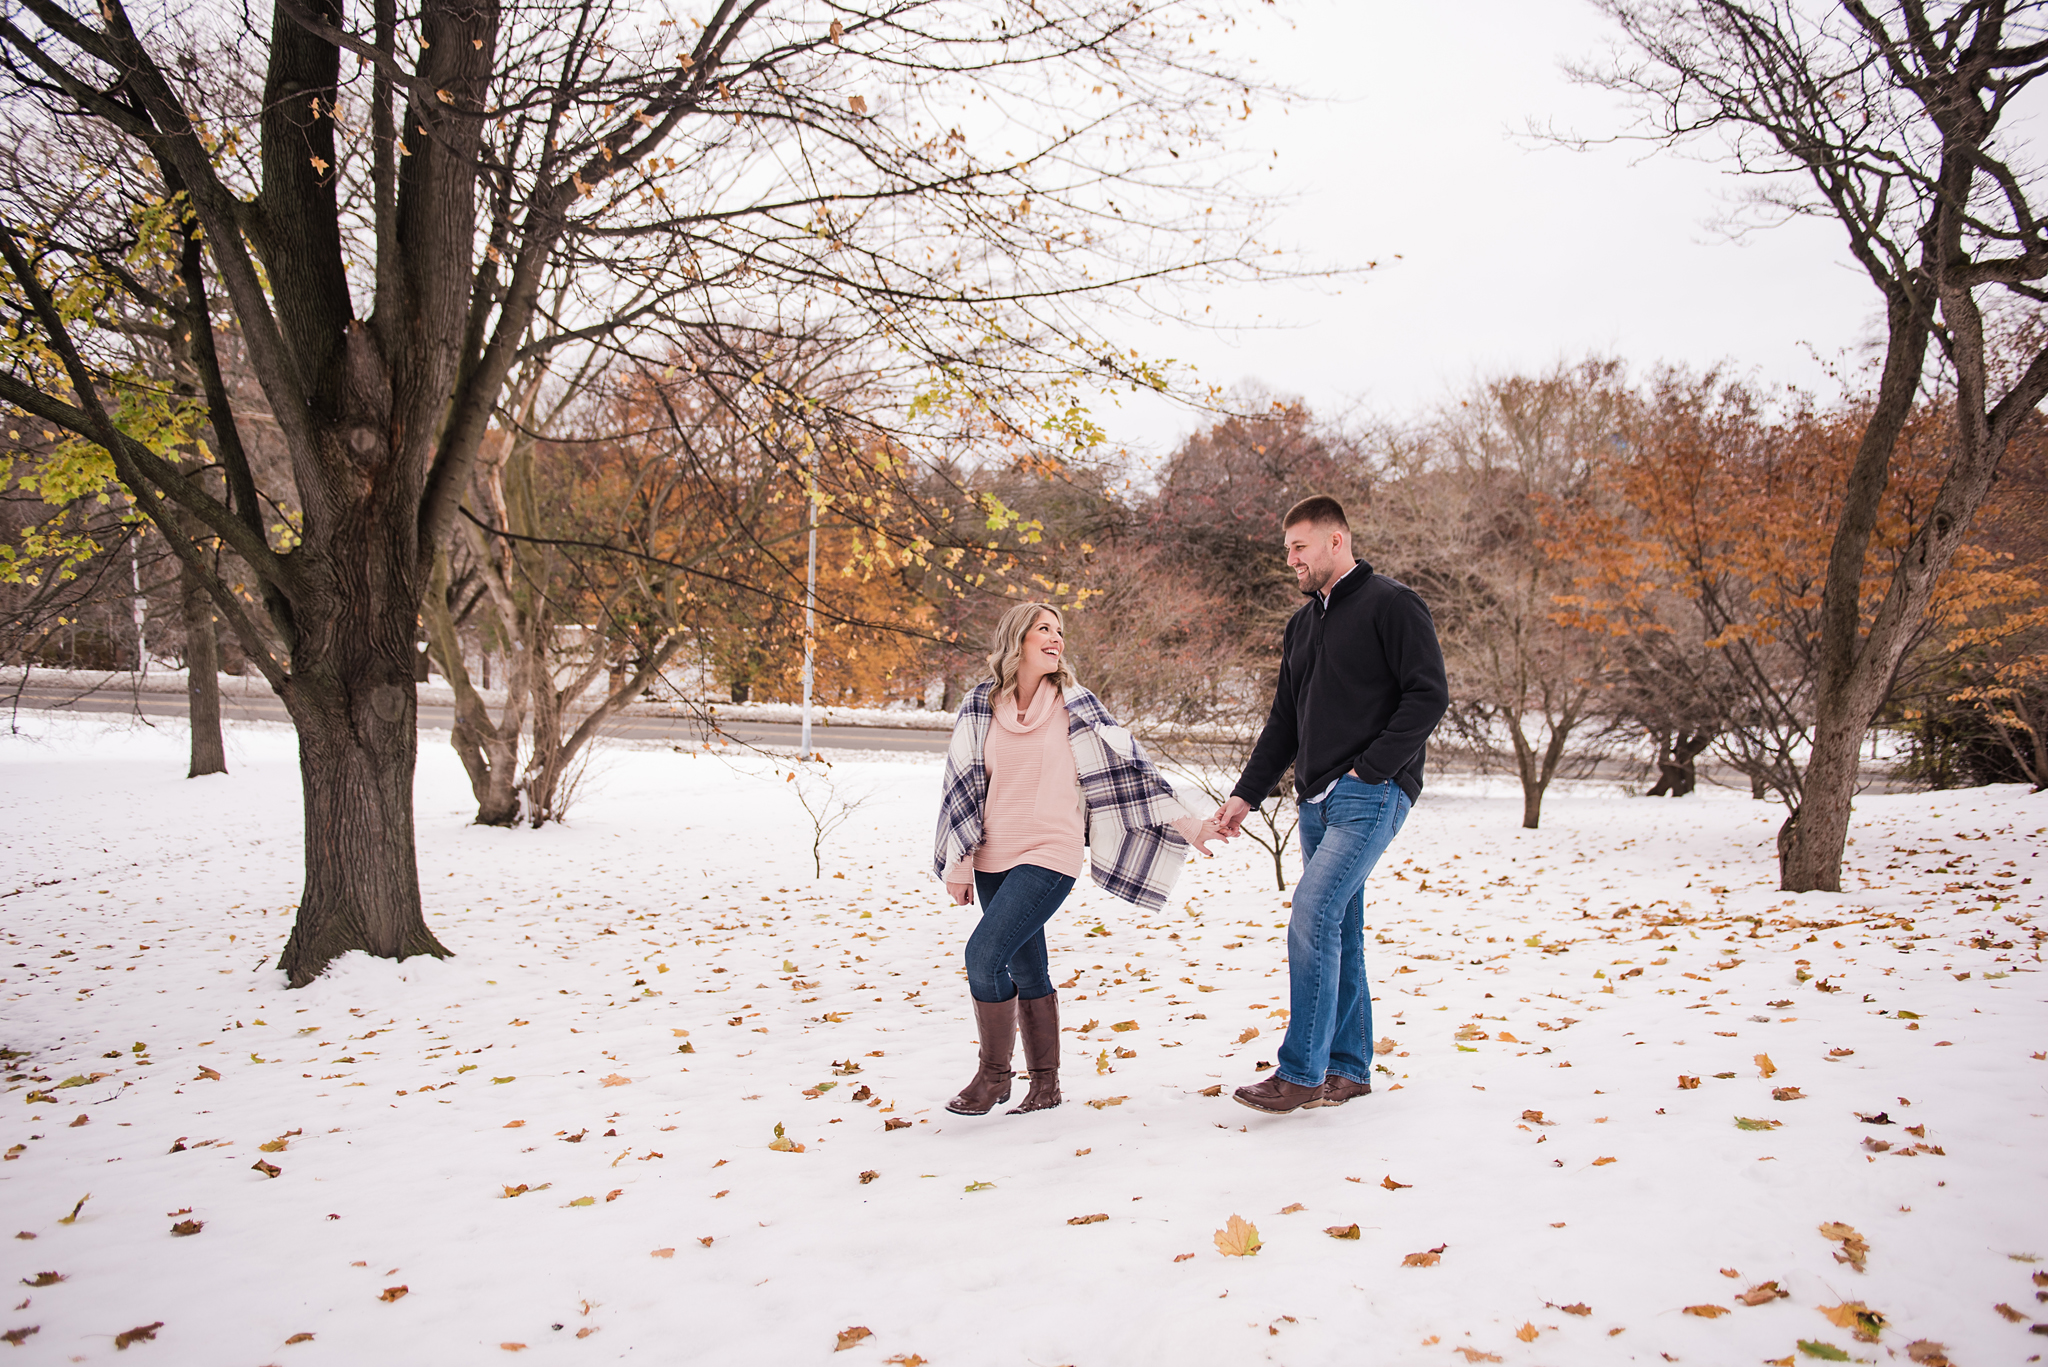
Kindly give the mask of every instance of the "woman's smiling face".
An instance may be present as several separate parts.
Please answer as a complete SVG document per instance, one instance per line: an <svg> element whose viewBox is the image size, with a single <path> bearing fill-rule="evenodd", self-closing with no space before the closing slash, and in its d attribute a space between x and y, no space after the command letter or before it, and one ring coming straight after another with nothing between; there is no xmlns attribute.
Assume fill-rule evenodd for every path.
<svg viewBox="0 0 2048 1367"><path fill-rule="evenodd" d="M1063 632L1058 618L1050 611L1041 611L1025 633L1021 664L1035 674L1050 674L1058 671L1063 653Z"/></svg>

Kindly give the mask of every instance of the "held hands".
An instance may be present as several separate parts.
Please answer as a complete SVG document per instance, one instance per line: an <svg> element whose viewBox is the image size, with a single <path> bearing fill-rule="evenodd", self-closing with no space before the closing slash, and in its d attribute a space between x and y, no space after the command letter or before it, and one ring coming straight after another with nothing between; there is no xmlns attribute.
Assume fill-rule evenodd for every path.
<svg viewBox="0 0 2048 1367"><path fill-rule="evenodd" d="M1190 838L1190 842L1197 851L1204 856L1213 857L1215 853L1207 845L1210 840L1227 840L1231 835L1223 830L1217 816L1213 815L1203 820L1198 831Z"/></svg>
<svg viewBox="0 0 2048 1367"><path fill-rule="evenodd" d="M1216 834L1227 840L1240 834L1243 820L1251 811L1250 806L1240 797L1232 795L1209 820L1214 825Z"/></svg>

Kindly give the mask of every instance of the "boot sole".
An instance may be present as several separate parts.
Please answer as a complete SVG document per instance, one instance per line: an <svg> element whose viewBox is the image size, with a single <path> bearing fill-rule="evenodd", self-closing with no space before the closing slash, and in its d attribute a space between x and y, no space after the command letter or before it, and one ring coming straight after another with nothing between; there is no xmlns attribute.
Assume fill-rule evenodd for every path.
<svg viewBox="0 0 2048 1367"><path fill-rule="evenodd" d="M944 1109L949 1113L965 1116L981 1116L990 1114L1009 1100L1009 1095L995 1099L987 1108L977 1110L960 1108L949 1104Z"/></svg>
<svg viewBox="0 0 2048 1367"><path fill-rule="evenodd" d="M1238 1103L1261 1114L1276 1115L1291 1114L1298 1110L1311 1108L1321 1103L1311 1099L1292 1107L1274 1108L1259 1104L1234 1093L1232 1099Z"/></svg>

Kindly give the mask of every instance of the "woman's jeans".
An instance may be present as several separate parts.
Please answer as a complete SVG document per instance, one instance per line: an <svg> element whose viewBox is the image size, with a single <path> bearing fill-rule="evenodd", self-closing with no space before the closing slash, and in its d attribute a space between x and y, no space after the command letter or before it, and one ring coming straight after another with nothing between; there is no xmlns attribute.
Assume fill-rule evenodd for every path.
<svg viewBox="0 0 2048 1367"><path fill-rule="evenodd" d="M983 913L966 946L966 967L971 995L977 1001L1000 1002L1015 996L1035 1000L1053 993L1043 928L1074 886L1075 878L1026 863L995 874L976 870L974 875Z"/></svg>
<svg viewBox="0 0 2048 1367"><path fill-rule="evenodd" d="M1288 935L1291 1016L1278 1056L1277 1076L1299 1086L1320 1086L1331 1072L1355 1082L1369 1082L1373 1047L1370 996L1363 963L1363 883L1406 819L1411 803L1397 783L1371 784L1346 773L1320 803L1302 803L1298 811L1305 870L1294 892Z"/></svg>

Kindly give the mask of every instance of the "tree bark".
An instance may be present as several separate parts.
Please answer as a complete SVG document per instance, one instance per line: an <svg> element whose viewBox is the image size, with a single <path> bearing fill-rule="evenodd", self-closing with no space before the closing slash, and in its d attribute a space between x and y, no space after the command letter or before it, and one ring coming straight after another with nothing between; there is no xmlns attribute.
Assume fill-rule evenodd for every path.
<svg viewBox="0 0 2048 1367"><path fill-rule="evenodd" d="M202 579L194 569L180 565L180 599L186 645L190 747L188 778L227 772L222 732L219 686L219 653L212 602Z"/></svg>
<svg viewBox="0 0 2048 1367"><path fill-rule="evenodd" d="M280 691L300 737L306 880L294 928L279 963L294 988L317 978L333 958L355 949L398 960L417 954L448 955L424 923L414 845L413 784L417 755L417 705L411 663L416 598L396 583L354 585L359 592L333 595L337 608L294 656L294 672Z"/></svg>
<svg viewBox="0 0 2048 1367"><path fill-rule="evenodd" d="M520 734L527 713L523 691L509 686L503 724L492 722L489 709L469 676L455 622L448 606L448 557L445 548L437 558L433 579L423 603L422 615L431 653L453 692L455 717L450 740L468 775L478 807L475 824L502 827L515 826L521 817L517 762ZM517 673L507 684L517 684Z"/></svg>

